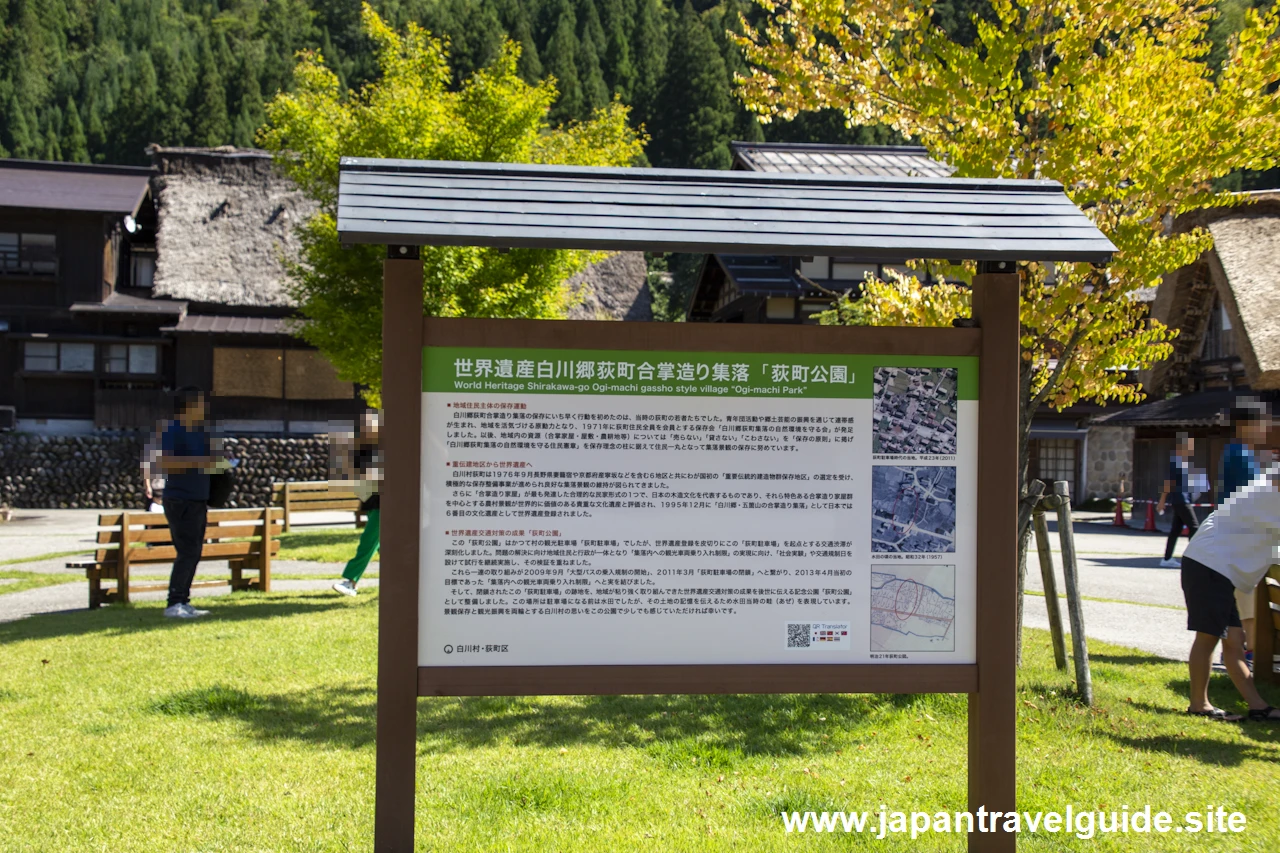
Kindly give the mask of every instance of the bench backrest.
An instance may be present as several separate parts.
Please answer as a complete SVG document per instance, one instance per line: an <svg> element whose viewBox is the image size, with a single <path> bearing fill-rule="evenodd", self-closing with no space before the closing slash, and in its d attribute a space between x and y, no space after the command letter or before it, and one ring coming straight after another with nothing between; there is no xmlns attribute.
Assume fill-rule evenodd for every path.
<svg viewBox="0 0 1280 853"><path fill-rule="evenodd" d="M128 561L131 565L172 561L176 556L171 530L163 513L143 512L114 512L99 514L97 543L104 547L96 551L96 560L101 563L118 561L124 548L128 549ZM283 525L280 511L274 508L208 510L203 558L241 557L262 554L267 549L274 555L280 548L279 536Z"/></svg>
<svg viewBox="0 0 1280 853"><path fill-rule="evenodd" d="M304 482L274 483L272 490L272 505L278 507L284 507L287 503L291 511L326 510L357 510L361 502L353 490L333 487L326 481Z"/></svg>

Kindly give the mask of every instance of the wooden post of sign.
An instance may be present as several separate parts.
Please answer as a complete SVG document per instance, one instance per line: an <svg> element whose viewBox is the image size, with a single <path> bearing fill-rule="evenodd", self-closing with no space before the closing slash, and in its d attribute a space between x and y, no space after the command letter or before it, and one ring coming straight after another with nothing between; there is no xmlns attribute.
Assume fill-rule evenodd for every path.
<svg viewBox="0 0 1280 853"><path fill-rule="evenodd" d="M416 247L389 246L383 280L383 374L382 397L385 423L380 427L383 455L381 565L381 588L395 593L379 596L378 682L376 761L375 852L380 853L411 853L414 844L417 693L417 631L419 540L421 522L419 481L421 466L423 269Z"/></svg>
<svg viewBox="0 0 1280 853"><path fill-rule="evenodd" d="M979 382L978 496L976 594L982 614L975 629L979 688L968 696L968 809L1011 813L1016 807L1016 654L1017 570L1019 368L1020 361L1019 278L1011 262L982 263L973 284L972 317L982 331ZM1017 835L998 831L970 833L968 850L986 853L1013 853Z"/></svg>

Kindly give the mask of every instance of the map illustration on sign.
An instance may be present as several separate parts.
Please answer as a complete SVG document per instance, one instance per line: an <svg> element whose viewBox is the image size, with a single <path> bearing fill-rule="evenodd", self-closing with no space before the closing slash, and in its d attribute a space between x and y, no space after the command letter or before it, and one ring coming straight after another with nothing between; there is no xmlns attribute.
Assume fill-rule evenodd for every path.
<svg viewBox="0 0 1280 853"><path fill-rule="evenodd" d="M902 455L919 454L954 455L957 451L957 396L958 372L956 368L880 367L875 369L873 385L873 453Z"/></svg>
<svg viewBox="0 0 1280 853"><path fill-rule="evenodd" d="M954 626L955 612L955 565L940 565L891 564L872 566L870 598L871 651L953 651L955 646Z"/></svg>
<svg viewBox="0 0 1280 853"><path fill-rule="evenodd" d="M956 467L952 466L872 466L872 552L949 553L955 551L955 520Z"/></svg>

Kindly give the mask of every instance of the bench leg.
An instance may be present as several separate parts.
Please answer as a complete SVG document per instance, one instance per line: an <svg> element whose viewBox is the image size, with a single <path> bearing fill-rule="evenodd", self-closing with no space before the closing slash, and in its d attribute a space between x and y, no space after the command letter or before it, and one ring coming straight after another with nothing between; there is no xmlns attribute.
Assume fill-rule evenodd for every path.
<svg viewBox="0 0 1280 853"><path fill-rule="evenodd" d="M91 570L87 573L89 588L89 609L99 609L103 601L101 578L99 573Z"/></svg>

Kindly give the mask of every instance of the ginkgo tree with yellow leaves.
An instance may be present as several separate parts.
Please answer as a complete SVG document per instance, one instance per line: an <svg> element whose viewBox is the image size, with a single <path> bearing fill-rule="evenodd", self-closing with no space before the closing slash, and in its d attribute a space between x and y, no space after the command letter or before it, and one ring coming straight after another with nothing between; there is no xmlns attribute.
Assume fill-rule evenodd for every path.
<svg viewBox="0 0 1280 853"><path fill-rule="evenodd" d="M341 377L367 385L369 401L376 403L381 380L382 246L340 246L336 224L339 160L341 156L613 166L631 165L641 157L644 138L628 125L628 108L616 102L584 122L553 128L547 118L557 95L554 78L531 86L518 76L519 47L508 41L497 59L452 91L447 45L411 23L403 34L395 32L365 3L361 25L375 52L378 75L357 92L344 91L318 52L302 52L293 73L293 90L278 95L266 106L267 124L258 132L261 145L275 153L278 165L306 194L320 203L319 211L301 226L302 259L291 267L291 289L304 317L300 334L333 361ZM561 250L515 249L508 251L470 247L422 247L425 313L436 316L562 318L573 299L566 281L594 258L590 253Z"/></svg>
<svg viewBox="0 0 1280 853"><path fill-rule="evenodd" d="M1042 403L1062 409L1080 400L1137 401L1142 394L1126 373L1170 356L1172 331L1150 318L1135 293L1158 284L1164 274L1191 262L1212 244L1206 229L1173 233L1173 218L1192 209L1240 203L1241 197L1215 189L1215 180L1241 169L1271 169L1280 154L1280 70L1280 7L1250 12L1219 68L1207 63L1213 6L1182 0L993 0L990 19L975 19L976 36L971 44L958 43L934 23L932 0L756 0L768 14L762 27L738 39L753 68L737 82L745 103L765 120L836 107L855 125L886 125L925 146L932 156L955 167L958 177L1054 178L1119 249L1105 270L1087 265L1022 265L1022 467L1025 480L1030 419ZM968 312L968 290L958 285L925 286L916 277L866 282L862 301L847 295L824 319L832 324L945 325Z"/></svg>

